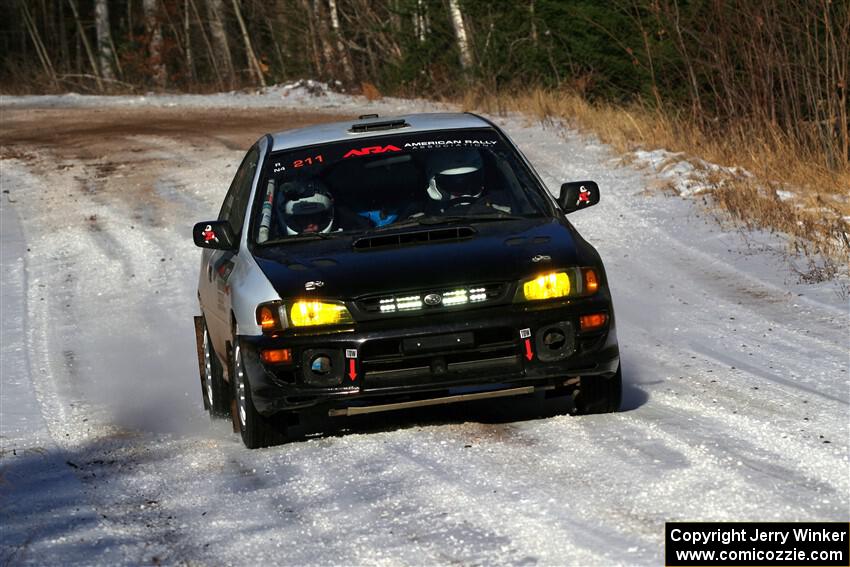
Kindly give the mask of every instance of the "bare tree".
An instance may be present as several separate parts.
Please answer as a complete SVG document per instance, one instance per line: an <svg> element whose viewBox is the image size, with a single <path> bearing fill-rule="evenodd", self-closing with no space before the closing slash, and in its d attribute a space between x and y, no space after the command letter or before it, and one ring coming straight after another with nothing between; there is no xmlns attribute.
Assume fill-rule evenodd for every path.
<svg viewBox="0 0 850 567"><path fill-rule="evenodd" d="M115 75L112 66L113 55L112 48L112 42L109 19L108 4L107 0L95 0L95 16L98 62L100 71L103 78L107 80L115 80Z"/></svg>
<svg viewBox="0 0 850 567"><path fill-rule="evenodd" d="M414 30L417 40L421 43L425 43L426 33L426 25L423 2L422 0L417 0L415 8L413 12L413 24Z"/></svg>
<svg viewBox="0 0 850 567"><path fill-rule="evenodd" d="M24 1L21 6L25 24L29 34L45 72L52 82L54 87L58 87L57 79L55 71L47 51L38 32L37 27Z"/></svg>
<svg viewBox="0 0 850 567"><path fill-rule="evenodd" d="M163 43L163 39L161 27L158 16L158 4L157 0L143 0L143 8L146 28L149 40L149 49L150 61L153 72L154 83L160 88L165 88L166 84L166 71L164 62Z"/></svg>
<svg viewBox="0 0 850 567"><path fill-rule="evenodd" d="M78 9L75 0L68 0L70 6L72 10L78 32L78 38L81 40L92 68L93 72L99 91L103 91L103 85L98 67L90 44L86 35L80 18Z"/></svg>
<svg viewBox="0 0 850 567"><path fill-rule="evenodd" d="M330 39L330 33L327 21L324 16L324 12L321 0L313 0L313 11L315 19L317 23L318 39L321 46L321 50L324 62L324 68L330 75L335 66L335 60L334 51Z"/></svg>
<svg viewBox="0 0 850 567"><path fill-rule="evenodd" d="M463 19L463 15L458 0L449 0L449 8L451 20L454 30L458 48L460 53L460 62L464 71L469 71L472 66L472 57L466 28Z"/></svg>
<svg viewBox="0 0 850 567"><path fill-rule="evenodd" d="M348 83L354 83L354 73L349 52L343 41L340 29L339 17L338 13L336 0L328 0L331 25L336 41L336 47L342 66L345 78Z"/></svg>
<svg viewBox="0 0 850 567"><path fill-rule="evenodd" d="M530 33L532 42L535 47L538 45L538 34L536 22L535 9L535 0L530 0L529 9Z"/></svg>
<svg viewBox="0 0 850 567"><path fill-rule="evenodd" d="M233 7L241 32L251 72L257 82L265 88L266 85L263 72L255 53L241 11L239 0L232 0Z"/></svg>
<svg viewBox="0 0 850 567"><path fill-rule="evenodd" d="M206 4L212 41L214 47L216 63L220 67L222 75L226 78L229 88L233 88L235 76L233 63L227 35L223 22L223 0L207 0Z"/></svg>

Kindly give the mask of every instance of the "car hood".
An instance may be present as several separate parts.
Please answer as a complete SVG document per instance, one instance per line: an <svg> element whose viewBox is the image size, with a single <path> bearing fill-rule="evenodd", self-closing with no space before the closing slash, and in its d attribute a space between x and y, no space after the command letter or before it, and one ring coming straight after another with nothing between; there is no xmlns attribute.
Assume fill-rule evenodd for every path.
<svg viewBox="0 0 850 567"><path fill-rule="evenodd" d="M368 295L481 283L515 281L549 269L592 262L588 255L579 253L585 244L569 225L556 219L544 218L482 223L475 225L476 232L471 238L433 242L420 245L354 250L352 238L337 238L254 248L254 256L258 264L282 298L311 297L353 299ZM382 231L381 235L407 233L406 231ZM427 230L445 229L444 225Z"/></svg>

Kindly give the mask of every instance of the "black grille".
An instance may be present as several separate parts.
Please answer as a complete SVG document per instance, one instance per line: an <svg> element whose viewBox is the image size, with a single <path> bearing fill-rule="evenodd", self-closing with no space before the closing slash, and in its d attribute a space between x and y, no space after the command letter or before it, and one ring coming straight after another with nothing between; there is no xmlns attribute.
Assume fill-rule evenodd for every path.
<svg viewBox="0 0 850 567"><path fill-rule="evenodd" d="M474 336L471 342L467 341L459 342L457 347L446 346L426 352L405 352L405 341L415 340L415 337L406 339L382 339L365 343L361 350L365 389L454 381L479 375L486 376L496 373L502 374L522 372L521 358L513 330L509 328L493 328L469 333ZM423 341L443 336L422 336ZM460 333L451 337L467 334ZM437 345L443 341L434 341Z"/></svg>

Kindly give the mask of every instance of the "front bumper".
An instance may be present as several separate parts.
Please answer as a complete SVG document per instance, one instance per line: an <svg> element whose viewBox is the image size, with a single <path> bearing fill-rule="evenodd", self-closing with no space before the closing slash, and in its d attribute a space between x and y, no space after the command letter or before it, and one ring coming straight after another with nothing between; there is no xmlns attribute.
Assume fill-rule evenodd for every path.
<svg viewBox="0 0 850 567"><path fill-rule="evenodd" d="M620 363L613 309L608 296L596 297L543 304L516 304L362 323L355 330L339 333L273 337L261 336L239 336L255 408L263 415L321 405L332 407L376 404L399 400L422 399L473 391L524 386L563 387L570 378L593 375L608 377L615 373ZM600 312L608 314L608 324L600 330L583 333L579 331L579 315ZM266 365L259 359L262 349L292 349L292 363L283 365ZM326 357L328 362L319 373L313 371L311 364L317 357Z"/></svg>

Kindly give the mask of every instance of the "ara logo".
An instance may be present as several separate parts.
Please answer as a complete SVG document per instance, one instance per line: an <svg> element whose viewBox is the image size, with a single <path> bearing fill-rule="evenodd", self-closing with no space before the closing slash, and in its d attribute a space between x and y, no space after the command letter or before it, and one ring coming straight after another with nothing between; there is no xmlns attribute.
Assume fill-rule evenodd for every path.
<svg viewBox="0 0 850 567"><path fill-rule="evenodd" d="M366 147L359 149L353 149L347 152L343 157L344 158L374 154L379 154L389 152L398 152L402 150L394 145L388 145L384 146L376 146Z"/></svg>

